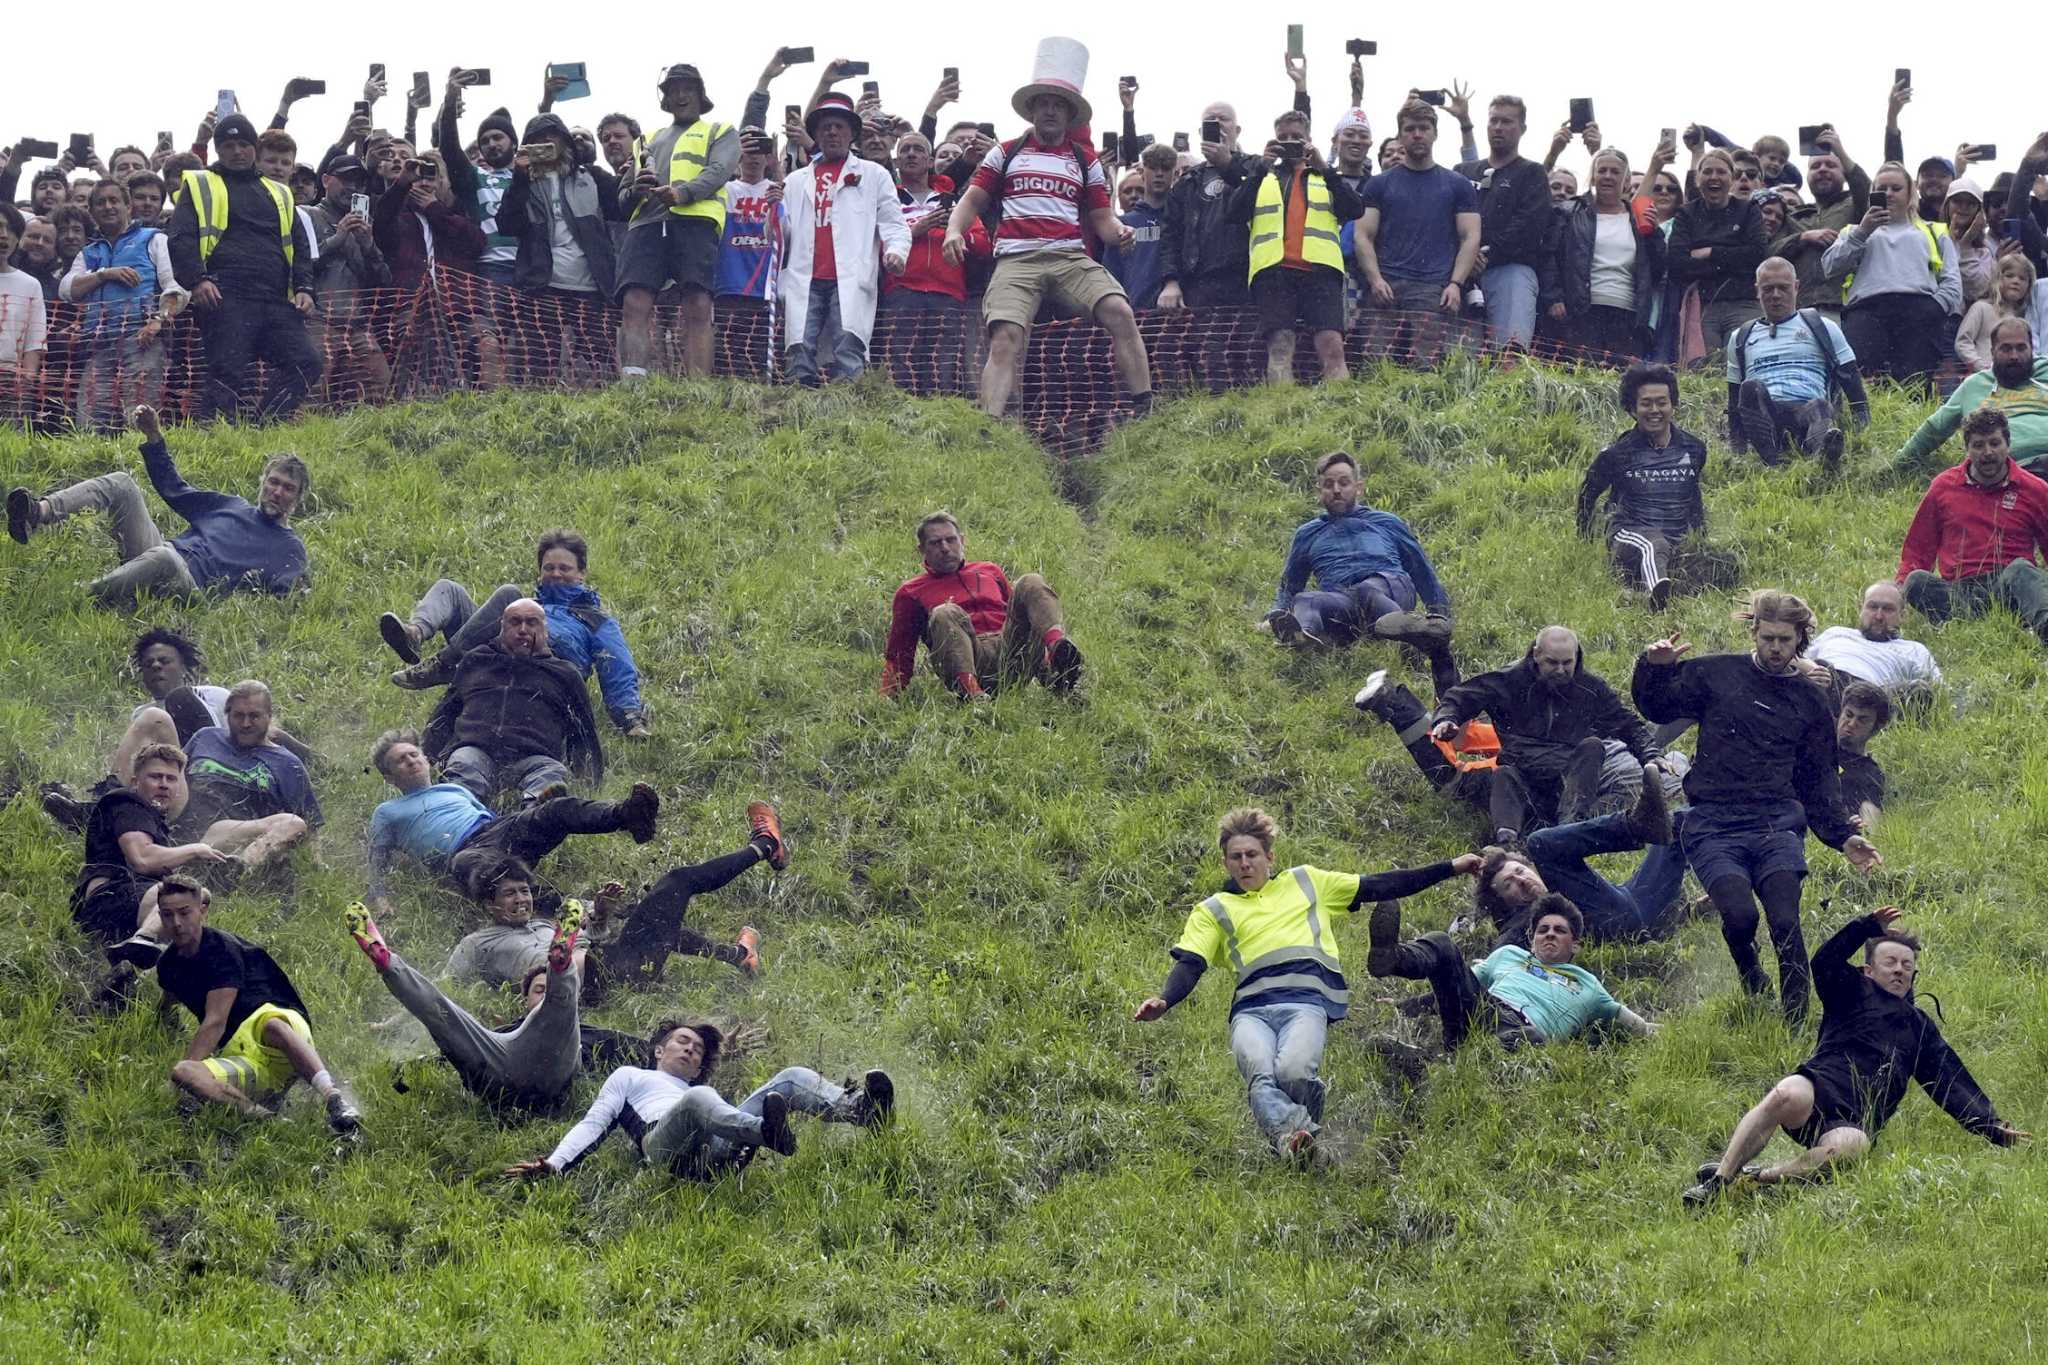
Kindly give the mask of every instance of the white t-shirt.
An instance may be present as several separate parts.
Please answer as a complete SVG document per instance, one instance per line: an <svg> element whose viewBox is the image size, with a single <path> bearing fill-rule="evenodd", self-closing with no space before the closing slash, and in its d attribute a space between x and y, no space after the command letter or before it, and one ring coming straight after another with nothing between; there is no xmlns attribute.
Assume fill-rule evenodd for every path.
<svg viewBox="0 0 2048 1365"><path fill-rule="evenodd" d="M596 292L597 286L585 254L574 235L570 210L563 187L564 178L558 174L540 178L551 203L552 288L585 293Z"/></svg>
<svg viewBox="0 0 2048 1365"><path fill-rule="evenodd" d="M0 273L0 370L18 370L25 353L47 350L47 313L41 285L35 278L20 270L10 269Z"/></svg>
<svg viewBox="0 0 2048 1365"><path fill-rule="evenodd" d="M1810 648L1808 656L1830 668L1873 683L1889 691L1920 683L1938 683L1942 677L1930 650L1922 643L1899 638L1883 642L1870 640L1854 627L1836 626L1822 632Z"/></svg>
<svg viewBox="0 0 2048 1365"><path fill-rule="evenodd" d="M1612 214L1597 213L1590 282L1592 305L1633 311L1636 304L1633 273L1636 253L1635 237L1631 213L1625 209Z"/></svg>

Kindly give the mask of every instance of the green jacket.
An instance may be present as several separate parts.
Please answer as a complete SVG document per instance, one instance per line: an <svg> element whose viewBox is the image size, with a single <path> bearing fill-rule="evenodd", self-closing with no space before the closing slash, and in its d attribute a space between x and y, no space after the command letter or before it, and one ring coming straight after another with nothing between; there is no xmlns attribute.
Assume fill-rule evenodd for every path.
<svg viewBox="0 0 2048 1365"><path fill-rule="evenodd" d="M1988 403L2003 409L2010 425L2012 458L2022 464L2048 455L2048 356L2036 359L2031 381L2016 390L1999 388L1990 370L1973 373L1958 386L1946 401L1925 419L1900 452L1895 465L1902 470L1922 463L1956 433L1967 414Z"/></svg>

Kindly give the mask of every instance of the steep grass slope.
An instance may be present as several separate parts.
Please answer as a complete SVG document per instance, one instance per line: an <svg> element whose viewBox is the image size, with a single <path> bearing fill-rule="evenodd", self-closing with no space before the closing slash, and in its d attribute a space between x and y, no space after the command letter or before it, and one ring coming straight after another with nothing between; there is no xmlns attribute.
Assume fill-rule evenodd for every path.
<svg viewBox="0 0 2048 1365"><path fill-rule="evenodd" d="M1570 523L1579 472L1618 423L1606 383L1536 368L1376 374L1334 389L1176 403L1070 471L960 405L665 383L582 398L466 398L313 420L279 433L172 433L192 481L240 489L283 443L313 463L311 597L146 611L192 631L221 679L268 678L288 723L318 746L329 830L284 883L228 896L217 921L271 945L307 994L322 1049L367 1105L367 1136L339 1145L302 1100L280 1124L177 1115L163 1075L188 1035L145 1006L113 1020L84 1012L95 970L64 909L78 853L24 796L1 809L0 1336L15 1360L693 1360L2015 1359L2042 1330L2048 1186L2036 1153L1993 1151L1914 1097L1865 1167L1836 1185L1687 1217L1675 1196L1747 1102L1800 1058L1807 1041L1740 1001L1716 931L1588 957L1618 995L1670 1024L1653 1042L1516 1053L1478 1045L1413 1089L1381 1069L1361 1040L1398 1024L1363 971L1363 924L1339 929L1359 1003L1328 1049L1332 1168L1285 1170L1259 1146L1223 1039L1227 983L1213 978L1160 1025L1130 1023L1191 903L1219 883L1214 817L1250 799L1281 817L1285 859L1365 871L1467 848L1478 821L1428 793L1390 736L1347 705L1368 668L1406 662L1382 645L1326 657L1285 656L1254 631L1322 449L1357 450L1372 500L1413 520L1458 599L1462 654L1474 668L1511 660L1546 621L1577 625L1593 666L1618 682L1661 625L1629 601ZM697 959L672 963L666 993L608 1003L598 1021L630 1028L688 1012L767 1030L719 1079L730 1094L795 1061L837 1074L878 1062L897 1074L904 1121L879 1137L805 1126L801 1154L707 1186L637 1170L618 1141L564 1181L512 1188L491 1173L548 1147L565 1122L498 1123L441 1070L393 1094L391 1004L338 921L361 882L361 831L383 790L364 757L378 730L424 717L423 698L390 688L373 621L443 573L482 590L529 576L534 533L566 522L591 538L594 582L625 621L655 706L656 739L612 742L612 786L655 780L666 803L659 842L585 841L551 865L559 882L638 881L738 844L749 797L779 801L797 861L696 902L691 920L715 936L759 924L770 968L755 984ZM1930 940L1922 981L1945 1005L1948 1031L2006 1114L2037 1128L2048 1097L2039 915L2048 803L2039 642L1998 615L1932 634L1956 704L1877 742L1898 796L1877 836L1888 866L1867 882L1817 846L1807 908L1812 943L1858 909L1898 900ZM1075 704L1026 689L969 713L924 679L899 703L873 694L889 593L916 566L909 526L936 504L960 513L972 553L1053 578L1091 671ZM137 623L87 609L73 586L108 562L102 530L85 519L0 554L1 760L23 783L97 775L136 691L120 665ZM1756 582L1799 588L1834 622L1891 566L1916 491L1720 458L1710 510ZM34 485L139 462L127 444L0 437L0 479ZM389 933L416 962L438 963L471 912L415 880ZM1726 600L1689 599L1673 615L1702 648L1737 645ZM1454 887L1408 903L1411 923L1440 928L1460 907ZM1894 449L1916 413L1884 399L1871 444Z"/></svg>

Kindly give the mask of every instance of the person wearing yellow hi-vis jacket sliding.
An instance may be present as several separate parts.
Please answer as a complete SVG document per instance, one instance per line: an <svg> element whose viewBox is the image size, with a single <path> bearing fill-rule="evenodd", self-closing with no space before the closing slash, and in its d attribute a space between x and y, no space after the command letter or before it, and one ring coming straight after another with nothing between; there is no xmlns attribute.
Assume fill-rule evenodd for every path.
<svg viewBox="0 0 2048 1365"><path fill-rule="evenodd" d="M289 417L322 371L322 359L306 335L304 317L313 307L314 258L288 188L258 174L255 128L246 117L233 113L214 128L215 164L204 171L186 171L171 220L169 250L177 281L190 291L191 309L199 317L207 367L201 416L236 417L243 373L254 358L267 362L272 376L259 411L264 419Z"/></svg>
<svg viewBox="0 0 2048 1365"><path fill-rule="evenodd" d="M1292 383L1298 325L1311 331L1324 381L1347 377L1344 349L1344 304L1345 259L1339 236L1342 224L1360 216L1366 208L1360 195L1328 166L1318 148L1310 141L1307 115L1291 110L1275 120L1275 137L1264 148L1263 159L1251 158L1245 178L1235 188L1225 214L1229 220L1250 224L1249 282L1252 301L1258 310L1260 331L1267 344L1269 383Z"/></svg>
<svg viewBox="0 0 2048 1365"><path fill-rule="evenodd" d="M1457 875L1476 875L1481 861L1475 853L1418 868L1367 875L1331 871L1306 865L1275 871L1271 854L1279 826L1264 810L1249 807L1230 810L1219 823L1218 841L1230 879L1223 890L1195 905L1171 954L1174 964L1160 993L1144 1001L1133 1014L1138 1023L1159 1019L1192 990L1207 967L1228 961L1238 976L1229 1023L1232 1052L1248 1090L1248 1102L1264 1136L1282 1156L1307 1157L1314 1148L1324 1106L1325 1085L1318 1077L1329 1022L1346 1016L1350 997L1339 959L1333 920L1370 902L1412 895Z"/></svg>

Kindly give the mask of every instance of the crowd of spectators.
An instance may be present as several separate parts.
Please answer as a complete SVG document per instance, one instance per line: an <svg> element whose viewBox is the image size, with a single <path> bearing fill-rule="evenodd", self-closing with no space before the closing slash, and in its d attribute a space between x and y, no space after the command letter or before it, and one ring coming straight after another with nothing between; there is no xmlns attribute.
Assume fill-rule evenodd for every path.
<svg viewBox="0 0 2048 1365"><path fill-rule="evenodd" d="M655 85L665 125L618 113L572 127L557 106L592 92L551 66L530 116L487 105L488 70L415 73L394 129L384 68L376 66L331 144L288 131L293 106L325 83L295 77L260 131L226 91L186 144L169 131L102 155L90 135L16 142L0 159L0 403L38 428L114 428L126 408L171 400L194 416L287 415L302 401L373 401L413 386L404 351L413 293L436 284L451 302L436 314L463 384L631 381L652 371L745 373L811 385L858 376L871 360L916 390L965 392L978 369L984 408L1004 411L1031 322L1094 318L1133 408L1149 405L1151 374L1220 386L1221 359L1197 356L1189 375L1147 353L1140 332L1182 309L1234 317L1196 349L1256 334L1269 380L1289 383L1308 356L1325 379L1347 373L1347 339L1369 332L1371 350L1424 361L1454 343L1693 365L1746 350L1753 323L1779 333L1760 297L1759 266L1790 269L1798 318L1870 376L1910 381L1990 370L1997 324L2023 318L2040 350L2048 309L2048 133L1995 175L1996 146L1968 145L1908 162L1900 123L1914 96L1909 71L1894 73L1878 167L1860 165L1833 124L1756 137L1748 146L1698 122L1636 139L1635 154L1606 139L1589 100L1575 100L1540 162L1525 156L1530 110L1516 94L1409 89L1374 135L1359 54L1350 59L1350 103L1318 134L1303 55L1284 59L1296 95L1263 134L1246 132L1231 102L1210 102L1182 133L1140 133L1138 78L1118 79L1116 115L1099 121L1084 96L1087 49L1052 38L1010 108L1030 125L966 118L959 70L947 67L920 108L885 98L863 62L828 60L807 99L772 110L772 83L814 58L811 49L778 48L728 124L695 66L669 66ZM1592 157L1586 185L1557 162L1576 143ZM759 353L741 364L713 339L741 333ZM255 360L265 362L262 393L244 395Z"/></svg>

